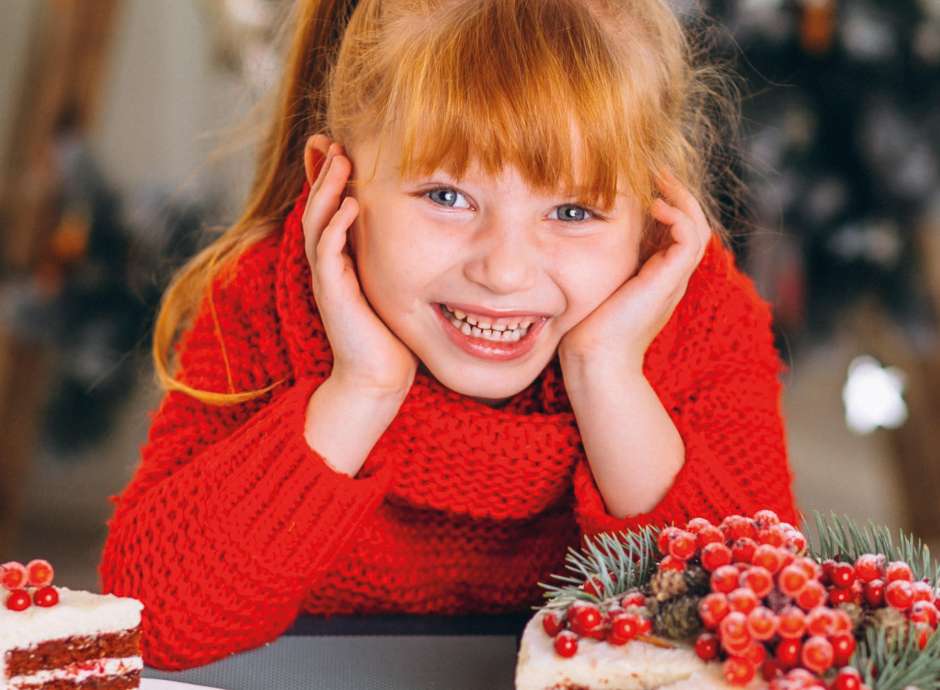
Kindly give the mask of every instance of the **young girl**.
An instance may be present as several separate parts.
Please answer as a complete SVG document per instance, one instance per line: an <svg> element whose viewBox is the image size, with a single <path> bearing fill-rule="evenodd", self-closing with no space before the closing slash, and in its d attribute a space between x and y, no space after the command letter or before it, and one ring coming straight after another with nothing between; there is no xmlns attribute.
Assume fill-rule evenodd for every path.
<svg viewBox="0 0 940 690"><path fill-rule="evenodd" d="M144 659L152 667L182 670L272 641L298 614L487 613L522 611L544 600L538 582L563 569L566 550L594 533L770 508L797 524L779 403L781 362L773 346L770 309L735 265L708 189L709 155L716 130L706 118L709 73L693 67L690 45L665 0L361 0L300 2L279 103L245 215L182 270L165 295L153 339L156 368L167 393L155 413L137 472L116 503L100 568L102 590L144 601Z"/></svg>

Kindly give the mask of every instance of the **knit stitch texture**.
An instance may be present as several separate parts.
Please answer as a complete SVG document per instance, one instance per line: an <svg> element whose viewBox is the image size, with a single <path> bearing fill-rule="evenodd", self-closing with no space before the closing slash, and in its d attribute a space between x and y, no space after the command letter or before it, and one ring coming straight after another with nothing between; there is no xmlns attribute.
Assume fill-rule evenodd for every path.
<svg viewBox="0 0 940 690"><path fill-rule="evenodd" d="M544 600L538 582L564 571L565 552L585 535L703 517L718 521L725 515L770 508L798 526L780 406L782 363L773 345L770 308L735 264L733 254L714 236L673 316L648 349L643 370L685 442L686 460L668 493L651 511L618 519L608 513L593 478L555 357L527 388L496 409L447 389L421 367L403 405L354 478L334 470L303 438L306 402L332 369L332 354L313 298L300 218L309 190L307 186L280 229L252 246L239 259L231 282L217 279L192 324L175 347L180 354L179 379L202 390L230 392L261 388L285 376L288 380L260 398L236 405L212 407L176 390L165 395L156 410L133 477L120 495L110 497L115 506L99 570L103 591L143 600L143 653L146 664L163 669L188 669L274 640L299 614L486 613L521 611Z"/></svg>

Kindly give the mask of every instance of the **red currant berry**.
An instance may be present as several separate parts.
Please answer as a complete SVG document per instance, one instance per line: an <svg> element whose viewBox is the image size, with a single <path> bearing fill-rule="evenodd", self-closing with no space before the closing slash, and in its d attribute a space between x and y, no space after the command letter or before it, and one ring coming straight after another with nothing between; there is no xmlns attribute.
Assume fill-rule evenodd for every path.
<svg viewBox="0 0 940 690"><path fill-rule="evenodd" d="M758 598L762 598L768 595L774 587L774 581L773 576L768 569L758 566L752 566L742 573L740 580L741 584L750 589L756 594Z"/></svg>
<svg viewBox="0 0 940 690"><path fill-rule="evenodd" d="M833 665L841 667L847 665L855 651L856 647L856 641L853 635L844 633L835 635L828 637L833 649Z"/></svg>
<svg viewBox="0 0 940 690"><path fill-rule="evenodd" d="M854 567L851 563L838 562L831 568L830 581L834 586L841 588L848 588L855 580L856 576Z"/></svg>
<svg viewBox="0 0 940 690"><path fill-rule="evenodd" d="M646 605L646 596L641 592L635 591L625 594L621 600L621 606L624 608L628 608L632 606L636 606L641 607Z"/></svg>
<svg viewBox="0 0 940 690"><path fill-rule="evenodd" d="M18 562L10 561L0 566L0 584L6 589L11 591L24 587L28 581L28 575L25 566Z"/></svg>
<svg viewBox="0 0 940 690"><path fill-rule="evenodd" d="M757 535L757 544L773 546L775 548L781 548L785 545L786 537L779 529L769 528L768 529L760 530Z"/></svg>
<svg viewBox="0 0 940 690"><path fill-rule="evenodd" d="M579 605L572 605L569 609L569 620L571 630L580 636L585 636L590 632L599 627L603 621L603 617L599 609L594 604L581 604ZM574 613L570 614L573 609Z"/></svg>
<svg viewBox="0 0 940 690"><path fill-rule="evenodd" d="M757 529L753 520L740 515L731 515L724 518L719 527L725 535L726 541L731 542L743 537L755 539L757 534Z"/></svg>
<svg viewBox="0 0 940 690"><path fill-rule="evenodd" d="M739 611L745 614L749 614L759 603L757 595L751 589L744 587L739 587L728 594L727 597L729 605L732 611Z"/></svg>
<svg viewBox="0 0 940 690"><path fill-rule="evenodd" d="M789 553L801 556L806 553L808 546L807 538L800 532L794 530L787 535L784 547Z"/></svg>
<svg viewBox="0 0 940 690"><path fill-rule="evenodd" d="M724 546L725 544L725 540L723 532L717 527L712 525L703 528L696 534L697 542L697 546L699 550L703 550L708 545L714 543L718 543Z"/></svg>
<svg viewBox="0 0 940 690"><path fill-rule="evenodd" d="M798 564L793 564L782 569L778 575L778 586L782 593L788 596L793 597L797 596L808 581L808 577L802 568Z"/></svg>
<svg viewBox="0 0 940 690"><path fill-rule="evenodd" d="M686 569L686 561L681 559L676 558L670 554L666 556L659 562L658 567L660 571L666 571L670 570L682 572Z"/></svg>
<svg viewBox="0 0 940 690"><path fill-rule="evenodd" d="M564 619L555 612L549 611L543 614L542 621L543 628L547 635L551 637L555 637L560 632L564 629Z"/></svg>
<svg viewBox="0 0 940 690"><path fill-rule="evenodd" d="M612 632L618 637L626 640L630 640L634 638L639 634L640 624L640 617L630 613L624 613L618 615L612 619L611 626Z"/></svg>
<svg viewBox="0 0 940 690"><path fill-rule="evenodd" d="M559 656L567 658L574 656L578 648L578 638L575 633L566 630L559 633L554 640L554 649Z"/></svg>
<svg viewBox="0 0 940 690"><path fill-rule="evenodd" d="M708 629L712 630L717 629L723 618L731 611L726 595L718 592L713 592L702 598L699 603L699 615L704 625Z"/></svg>
<svg viewBox="0 0 940 690"><path fill-rule="evenodd" d="M9 610L16 611L23 611L31 605L31 599L27 590L23 589L12 589L6 599L5 605Z"/></svg>
<svg viewBox="0 0 940 690"><path fill-rule="evenodd" d="M838 634L853 633L854 625L850 617L846 611L840 608L833 610L834 620L833 626L832 628L833 634Z"/></svg>
<svg viewBox="0 0 940 690"><path fill-rule="evenodd" d="M681 561L687 561L696 554L697 544L696 536L688 531L680 530L670 541L668 545L668 552L672 557Z"/></svg>
<svg viewBox="0 0 940 690"><path fill-rule="evenodd" d="M54 571L51 565L48 561L41 559L34 559L26 565L28 576L28 585L36 587L43 587L51 584L54 577Z"/></svg>
<svg viewBox="0 0 940 690"><path fill-rule="evenodd" d="M593 576L580 585L583 592L599 597L603 596L604 590L603 583L598 576Z"/></svg>
<svg viewBox="0 0 940 690"><path fill-rule="evenodd" d="M883 571L884 556L872 554L863 554L856 559L855 566L856 577L860 580L865 583L869 582L877 578L881 578Z"/></svg>
<svg viewBox="0 0 940 690"><path fill-rule="evenodd" d="M782 638L789 638L802 639L806 629L806 617L802 610L794 606L787 606L778 613L778 632Z"/></svg>
<svg viewBox="0 0 940 690"><path fill-rule="evenodd" d="M752 539L744 537L734 541L732 547L732 560L736 563L752 563L753 556L758 546L757 542Z"/></svg>
<svg viewBox="0 0 940 690"><path fill-rule="evenodd" d="M834 607L846 603L850 603L855 599L855 594L852 588L832 587L828 593L828 602Z"/></svg>
<svg viewBox="0 0 940 690"><path fill-rule="evenodd" d="M812 636L816 636L825 637L832 634L835 623L835 616L831 608L823 606L818 606L809 611L806 617L807 633Z"/></svg>
<svg viewBox="0 0 940 690"><path fill-rule="evenodd" d="M766 509L756 511L753 517L755 523L758 529L766 529L781 522L778 516L773 510Z"/></svg>
<svg viewBox="0 0 940 690"><path fill-rule="evenodd" d="M723 667L723 672L726 680L730 685L744 686L751 682L756 674L756 669L755 665L745 658L732 656L725 661Z"/></svg>
<svg viewBox="0 0 940 690"><path fill-rule="evenodd" d="M832 666L834 658L834 653L832 645L825 637L815 635L808 638L804 644L801 654L801 660L804 667L818 674L822 674Z"/></svg>
<svg viewBox="0 0 940 690"><path fill-rule="evenodd" d="M833 682L832 686L833 690L860 690L862 683L862 679L860 674L854 667L846 666L839 670Z"/></svg>
<svg viewBox="0 0 940 690"><path fill-rule="evenodd" d="M782 639L778 644L775 653L775 657L782 669L790 669L798 665L800 661L802 650L802 643L800 639L790 638L792 639Z"/></svg>
<svg viewBox="0 0 940 690"><path fill-rule="evenodd" d="M932 627L936 628L938 624L938 611L932 602L928 601L915 601L912 605L909 617L910 622L927 624Z"/></svg>
<svg viewBox="0 0 940 690"><path fill-rule="evenodd" d="M777 631L779 622L776 614L769 608L762 606L756 606L748 615L747 623L749 632L752 638L763 641L771 639Z"/></svg>
<svg viewBox="0 0 940 690"><path fill-rule="evenodd" d="M712 591L728 594L739 586L739 572L736 567L729 565L719 567L712 572L710 580Z"/></svg>
<svg viewBox="0 0 940 690"><path fill-rule="evenodd" d="M823 568L817 563L810 558L802 557L794 560L793 564L801 568L809 579L814 579L821 580L823 577Z"/></svg>
<svg viewBox="0 0 940 690"><path fill-rule="evenodd" d="M864 598L871 608L878 608L885 605L885 583L881 578L877 578L865 583L864 590Z"/></svg>
<svg viewBox="0 0 940 690"><path fill-rule="evenodd" d="M705 545L702 549L700 558L702 567L707 571L712 572L723 566L730 564L732 560L732 553L728 546L721 542L713 542Z"/></svg>
<svg viewBox="0 0 940 690"><path fill-rule="evenodd" d="M922 624L917 624L915 628L915 635L917 636L918 646L920 650L924 650L931 636L933 635L934 631L930 626Z"/></svg>
<svg viewBox="0 0 940 690"><path fill-rule="evenodd" d="M722 619L719 625L719 629L722 640L739 641L751 639L747 628L747 616L743 613L739 611L731 611Z"/></svg>
<svg viewBox="0 0 940 690"><path fill-rule="evenodd" d="M664 555L668 553L668 547L669 543L675 535L682 531L678 527L672 526L667 526L661 530L657 538L657 543L660 553Z"/></svg>
<svg viewBox="0 0 940 690"><path fill-rule="evenodd" d="M894 581L901 580L911 582L913 581L913 574L909 565L902 561L889 562L886 568L885 575L885 579L886 583L890 583Z"/></svg>
<svg viewBox="0 0 940 690"><path fill-rule="evenodd" d="M57 589L53 586L47 585L37 589L33 594L33 602L40 607L51 607L56 605L59 601L59 595Z"/></svg>
<svg viewBox="0 0 940 690"><path fill-rule="evenodd" d="M652 631L652 620L644 616L638 616L638 624L639 626L638 631L640 635L649 635Z"/></svg>
<svg viewBox="0 0 940 690"><path fill-rule="evenodd" d="M766 681L772 681L782 675L782 671L779 664L775 658L767 658L761 666L761 676Z"/></svg>
<svg viewBox="0 0 940 690"><path fill-rule="evenodd" d="M694 517L686 523L685 529L693 534L698 535L703 530L714 526L712 522L706 518L702 517Z"/></svg>
<svg viewBox="0 0 940 690"><path fill-rule="evenodd" d="M755 667L755 669L760 667L767 658L767 648L761 643L753 639L746 649L742 656L750 661Z"/></svg>
<svg viewBox="0 0 940 690"><path fill-rule="evenodd" d="M752 559L752 563L765 568L775 575L783 567L783 555L776 546L767 543L763 543L758 546L753 555Z"/></svg>
<svg viewBox="0 0 940 690"><path fill-rule="evenodd" d="M913 601L913 594L911 582L903 579L897 579L889 581L885 589L885 600L887 604L899 610L904 611L910 608Z"/></svg>
<svg viewBox="0 0 940 690"><path fill-rule="evenodd" d="M933 589L929 583L922 581L912 582L912 600L914 603L922 601L929 602L933 602Z"/></svg>
<svg viewBox="0 0 940 690"><path fill-rule="evenodd" d="M715 659L718 655L719 649L719 641L717 636L711 633L701 633L697 639L694 646L696 654L703 660L708 661Z"/></svg>
<svg viewBox="0 0 940 690"><path fill-rule="evenodd" d="M806 611L810 610L825 603L827 596L827 592L824 586L817 580L810 580L798 594L796 598L797 604Z"/></svg>

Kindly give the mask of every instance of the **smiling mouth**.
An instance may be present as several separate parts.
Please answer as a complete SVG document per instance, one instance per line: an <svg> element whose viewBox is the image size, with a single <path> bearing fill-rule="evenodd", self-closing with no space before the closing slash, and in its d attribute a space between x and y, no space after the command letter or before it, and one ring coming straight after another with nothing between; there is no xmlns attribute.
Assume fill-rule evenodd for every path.
<svg viewBox="0 0 940 690"><path fill-rule="evenodd" d="M442 303L438 303L438 307L445 318L450 322L453 327L464 335L495 343L515 343L525 338L529 332L543 317L520 317L504 320L504 325L496 325L491 321L486 321L465 313L452 310Z"/></svg>

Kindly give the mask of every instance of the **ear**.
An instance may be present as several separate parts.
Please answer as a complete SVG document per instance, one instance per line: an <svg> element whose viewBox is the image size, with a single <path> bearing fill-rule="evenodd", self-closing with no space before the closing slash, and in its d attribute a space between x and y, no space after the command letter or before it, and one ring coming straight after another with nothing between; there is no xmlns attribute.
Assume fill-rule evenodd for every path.
<svg viewBox="0 0 940 690"><path fill-rule="evenodd" d="M325 158L327 137L317 134L309 137L306 141L304 149L304 164L307 181L312 186L317 178L319 173L321 164Z"/></svg>

